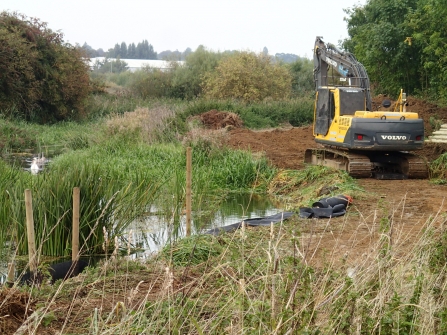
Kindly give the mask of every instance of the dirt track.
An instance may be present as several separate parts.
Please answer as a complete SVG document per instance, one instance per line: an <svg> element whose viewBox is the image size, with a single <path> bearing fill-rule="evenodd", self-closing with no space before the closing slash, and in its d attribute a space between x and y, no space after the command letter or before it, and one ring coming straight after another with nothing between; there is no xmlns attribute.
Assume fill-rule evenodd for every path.
<svg viewBox="0 0 447 335"><path fill-rule="evenodd" d="M318 244L331 252L348 256L348 263L369 252L377 240L381 219L388 218L396 232L393 243L407 247L411 247L424 225L429 219L439 214L445 214L447 210L446 198L447 192L447 186L434 185L427 180L388 180L360 179L357 183L367 191L364 199L356 199L345 217L331 219L331 223L317 221L303 229L309 233L304 241L311 256ZM230 133L229 145L234 148L248 149L254 152L264 152L273 165L283 169L299 169L303 167L304 152L306 148L315 147L311 126L298 128L288 127L271 130L253 131L242 128L233 129ZM444 123L447 123L447 110L437 108L431 105L410 99L407 111L413 111L417 110L420 116L425 119L426 136L432 133L430 118L435 116ZM424 149L417 152L430 162L436 158L442 153L447 152L447 144L435 144L431 143L425 145ZM442 215L438 215L440 223ZM316 256L322 251L317 251Z"/></svg>

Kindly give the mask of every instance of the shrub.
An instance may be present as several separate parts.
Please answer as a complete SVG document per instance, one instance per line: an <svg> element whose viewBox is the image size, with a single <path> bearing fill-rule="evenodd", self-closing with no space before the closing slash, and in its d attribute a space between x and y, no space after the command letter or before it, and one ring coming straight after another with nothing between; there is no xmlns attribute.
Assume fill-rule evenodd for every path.
<svg viewBox="0 0 447 335"><path fill-rule="evenodd" d="M2 12L0 17L0 71L2 75L0 79L0 109L7 117L11 111L17 110L23 119L42 122L55 121L80 118L84 116L84 103L89 93L89 85L88 66L84 60L84 55L81 49L73 47L63 41L63 35L48 28L46 24L38 20L14 13Z"/></svg>
<svg viewBox="0 0 447 335"><path fill-rule="evenodd" d="M208 97L222 99L231 98L240 99L247 102L252 102L261 101L266 98L279 99L286 98L290 95L291 89L291 76L288 70L284 67L278 64L273 63L270 57L263 54L257 55L250 52L240 52L222 59L214 71L206 73L202 84L204 95Z"/></svg>

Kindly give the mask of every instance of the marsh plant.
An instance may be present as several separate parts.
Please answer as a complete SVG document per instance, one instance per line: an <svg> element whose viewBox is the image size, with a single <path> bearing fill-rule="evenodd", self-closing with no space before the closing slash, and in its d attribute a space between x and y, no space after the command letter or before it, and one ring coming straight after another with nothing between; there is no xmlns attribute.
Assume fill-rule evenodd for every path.
<svg viewBox="0 0 447 335"><path fill-rule="evenodd" d="M161 137L162 132L166 127L165 122L174 116L174 111L168 107L162 106L150 108L144 107L140 107L131 112L126 112L122 114L118 114L110 117L106 122L107 132L110 136L120 136L133 137L137 140L141 140L148 143L153 143Z"/></svg>
<svg viewBox="0 0 447 335"><path fill-rule="evenodd" d="M172 231L175 237L181 228L184 216L186 168L186 148L179 142L164 144L157 140L157 134L167 127L165 122L171 116L170 111L159 108L150 110L142 109L110 119L108 124L102 128L104 135L99 134L92 138L84 138L85 145L66 147L66 153L53 158L43 172L33 176L26 172L5 165L1 187L2 241L13 239L19 254L27 254L27 246L25 225L24 194L25 189L30 189L32 194L36 239L41 256L58 256L69 255L71 251L72 192L74 187L80 187L81 197L81 243L84 253L102 253L103 236L102 229L106 227L111 241L122 234L131 222L148 214L151 208L156 208L159 216L163 218L167 225L173 225ZM193 146L193 211L197 218L203 217L202 212L217 209L216 203L229 191L255 189L262 192L275 172L264 157L255 157L248 152L230 150L212 145L206 151L201 145ZM196 224L201 226L207 223L197 219ZM65 142L74 132L66 135ZM195 227L197 231L204 227Z"/></svg>

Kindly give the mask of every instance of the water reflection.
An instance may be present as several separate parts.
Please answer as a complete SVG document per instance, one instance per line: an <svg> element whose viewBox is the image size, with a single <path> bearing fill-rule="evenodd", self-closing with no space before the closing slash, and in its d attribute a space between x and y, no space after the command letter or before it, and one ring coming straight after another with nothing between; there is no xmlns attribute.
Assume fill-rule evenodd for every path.
<svg viewBox="0 0 447 335"><path fill-rule="evenodd" d="M42 153L22 152L24 153L11 153L3 155L3 159L11 165L17 167L19 167L26 171L28 171L32 174L35 175L44 170L45 167L49 162L51 160Z"/></svg>
<svg viewBox="0 0 447 335"><path fill-rule="evenodd" d="M222 227L228 225L239 222L245 219L265 217L283 211L275 206L267 196L248 194L233 194L228 196L217 211L211 216L201 216L196 213L192 213L192 234L196 234L214 228ZM174 225L170 224L165 221L164 217L156 215L152 215L133 222L128 228L127 233L130 234L130 238L132 245L136 246L139 251L133 255L137 258L146 257L160 249L175 236L182 237L186 236L185 217L181 217L180 225L174 235Z"/></svg>
<svg viewBox="0 0 447 335"><path fill-rule="evenodd" d="M198 215L201 213L192 213L192 234L201 233L210 229L221 227L239 222L245 219L266 217L277 213L283 210L274 205L270 198L262 195L242 194L232 194L225 199L221 204L218 210L210 215ZM146 258L159 250L173 239L173 235L179 238L186 236L186 230L185 225L186 219L183 215L180 219L180 224L174 235L174 224L166 222L165 216L153 214L135 221L128 227L124 235L129 241L132 246L132 249L136 248L137 252L132 254L132 258ZM0 284L3 284L6 279L7 269L6 257L0 255ZM156 213L156 209L152 207L150 213ZM120 245L121 250L128 248L124 245ZM19 274L18 269L16 269L17 275Z"/></svg>

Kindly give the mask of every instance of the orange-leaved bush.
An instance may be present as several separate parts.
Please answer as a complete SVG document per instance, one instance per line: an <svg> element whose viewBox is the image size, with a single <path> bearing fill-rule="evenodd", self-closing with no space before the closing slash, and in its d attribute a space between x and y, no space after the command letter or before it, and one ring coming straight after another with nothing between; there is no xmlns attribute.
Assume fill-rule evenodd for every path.
<svg viewBox="0 0 447 335"><path fill-rule="evenodd" d="M267 98L276 100L286 98L290 96L292 78L287 68L280 64L273 62L270 56L263 54L258 55L252 52L238 52L222 59L214 70L205 74L203 77L202 87L204 96L207 97L221 99L239 99L248 102L254 102L261 101Z"/></svg>

